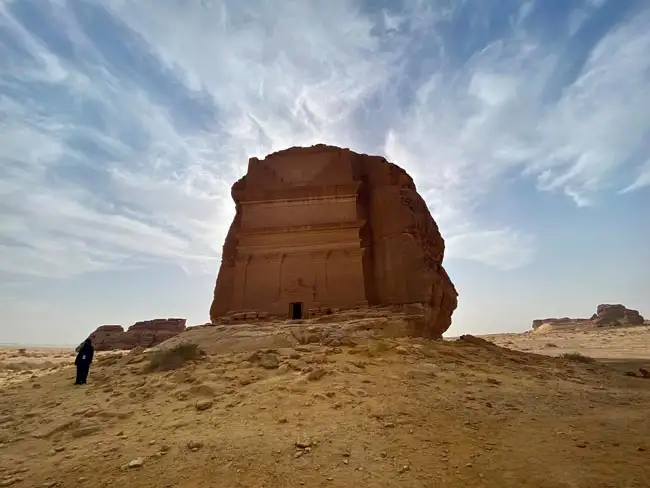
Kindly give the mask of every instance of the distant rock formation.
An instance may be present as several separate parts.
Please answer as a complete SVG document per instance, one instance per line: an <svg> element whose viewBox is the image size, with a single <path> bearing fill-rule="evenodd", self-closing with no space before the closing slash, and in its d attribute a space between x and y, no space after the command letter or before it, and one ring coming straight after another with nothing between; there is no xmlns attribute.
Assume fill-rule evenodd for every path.
<svg viewBox="0 0 650 488"><path fill-rule="evenodd" d="M128 350L139 346L146 348L152 347L186 330L186 319L180 318L170 318L166 319L156 319L137 322L131 326L125 331L121 325L103 325L97 328L90 336L97 351L118 350Z"/></svg>
<svg viewBox="0 0 650 488"><path fill-rule="evenodd" d="M578 318L574 318L565 317L561 318L557 318L535 319L532 324L533 329L537 329L544 325L558 326L556 327L579 325L585 324L590 322L590 319Z"/></svg>
<svg viewBox="0 0 650 488"><path fill-rule="evenodd" d="M644 318L637 310L627 309L623 304L601 304L597 306L597 311L589 318L568 318L570 317L538 319L533 320L532 326L533 330L567 328L582 326L608 327L617 326L635 326L644 324Z"/></svg>
<svg viewBox="0 0 650 488"><path fill-rule="evenodd" d="M347 310L360 310L378 306L398 306L424 316L418 335L438 338L450 327L452 314L457 306L457 291L443 267L444 242L426 204L416 190L413 180L404 170L381 157L361 154L333 146L318 145L311 147L295 147L268 155L265 159L250 158L247 174L232 186L232 196L236 205L236 213L223 247L222 260L209 313L213 324L231 320L310 319Z"/></svg>
<svg viewBox="0 0 650 488"><path fill-rule="evenodd" d="M597 326L626 325L644 325L644 318L637 310L627 309L623 304L601 304L597 306L597 311L593 319Z"/></svg>

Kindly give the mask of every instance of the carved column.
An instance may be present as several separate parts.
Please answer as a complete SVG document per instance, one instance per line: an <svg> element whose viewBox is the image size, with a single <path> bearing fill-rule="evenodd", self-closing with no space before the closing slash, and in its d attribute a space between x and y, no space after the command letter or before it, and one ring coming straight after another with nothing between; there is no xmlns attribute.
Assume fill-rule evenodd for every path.
<svg viewBox="0 0 650 488"><path fill-rule="evenodd" d="M273 270L268 279L272 281L267 286L274 291L273 298L274 302L280 298L282 265L282 262L284 258L284 254L280 252L273 252L269 253L265 253L262 257L269 265L272 270Z"/></svg>
<svg viewBox="0 0 650 488"><path fill-rule="evenodd" d="M327 303L328 295L327 270L327 258L329 254L329 251L316 251L310 253L314 275L314 284L315 288L313 298L314 302L319 304L323 303Z"/></svg>
<svg viewBox="0 0 650 488"><path fill-rule="evenodd" d="M246 292L246 286L248 267L251 257L250 255L240 255L236 257L235 268L235 280L233 298L233 310L241 310L244 308Z"/></svg>
<svg viewBox="0 0 650 488"><path fill-rule="evenodd" d="M357 248L349 249L345 251L350 263L350 279L354 284L353 288L354 294L355 305L360 306L367 306L368 302L365 290L365 283L363 265L364 249L360 247Z"/></svg>

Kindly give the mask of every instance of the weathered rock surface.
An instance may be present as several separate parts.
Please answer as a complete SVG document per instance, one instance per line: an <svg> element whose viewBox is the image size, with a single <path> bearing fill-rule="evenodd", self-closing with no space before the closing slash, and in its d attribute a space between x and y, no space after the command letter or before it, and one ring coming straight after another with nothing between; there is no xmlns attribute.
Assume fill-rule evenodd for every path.
<svg viewBox="0 0 650 488"><path fill-rule="evenodd" d="M115 349L114 345L123 343L121 338L125 331L121 325L102 325L95 330L90 336L91 339L96 350L108 350Z"/></svg>
<svg viewBox="0 0 650 488"><path fill-rule="evenodd" d="M210 314L212 323L290 318L300 319L335 314L339 311L385 305L401 307L423 317L416 335L439 337L450 327L452 314L457 305L457 291L443 268L444 242L426 204L417 192L412 179L404 170L380 157L359 154L337 147L318 145L311 147L295 147L269 155L263 160L250 158L247 174L232 186L232 196L236 205L236 214L225 241Z"/></svg>
<svg viewBox="0 0 650 488"><path fill-rule="evenodd" d="M634 325L644 325L644 317L636 310L627 309L624 305L618 304L601 304L597 306L597 311L589 318L568 318L570 317L538 319L533 320L532 327L534 330L568 328L583 326L592 326L600 327Z"/></svg>
<svg viewBox="0 0 650 488"><path fill-rule="evenodd" d="M131 326L125 331L121 325L104 325L97 328L90 336L97 351L115 350L122 349L132 349L136 347L150 348L167 340L182 332L186 329L186 319L178 318L170 318L166 319L157 319L137 322Z"/></svg>
<svg viewBox="0 0 650 488"><path fill-rule="evenodd" d="M544 325L548 325L560 327L567 326L574 326L589 323L591 319L562 317L563 318L556 318L534 319L532 325L533 329L537 329Z"/></svg>
<svg viewBox="0 0 650 488"><path fill-rule="evenodd" d="M304 345L337 347L354 345L372 339L396 338L420 335L426 319L422 306L419 313L413 310L404 311L395 306L342 311L332 315L303 320L271 320L193 327L167 341L156 346L155 350L170 349L182 343L193 343L209 354L263 350L267 351ZM250 362L257 364L266 369L274 369L273 359L263 354L249 358Z"/></svg>
<svg viewBox="0 0 650 488"><path fill-rule="evenodd" d="M595 321L597 325L605 326L610 325L644 325L644 319L637 310L627 309L623 304L599 304L597 308Z"/></svg>

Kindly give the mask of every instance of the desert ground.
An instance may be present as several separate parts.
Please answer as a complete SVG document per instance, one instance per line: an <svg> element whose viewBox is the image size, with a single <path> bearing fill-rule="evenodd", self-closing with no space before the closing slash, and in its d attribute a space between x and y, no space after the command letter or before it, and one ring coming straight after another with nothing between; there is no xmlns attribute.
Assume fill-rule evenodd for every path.
<svg viewBox="0 0 650 488"><path fill-rule="evenodd" d="M351 487L459 487L613 488L650 486L650 379L642 378L637 368L650 368L650 326L625 328L497 335L440 341L392 338L347 341L345 345L300 344L254 347L217 347L218 332L205 327L189 338L152 351L98 353L86 386L74 386L73 350L0 348L0 486L33 487Z"/></svg>

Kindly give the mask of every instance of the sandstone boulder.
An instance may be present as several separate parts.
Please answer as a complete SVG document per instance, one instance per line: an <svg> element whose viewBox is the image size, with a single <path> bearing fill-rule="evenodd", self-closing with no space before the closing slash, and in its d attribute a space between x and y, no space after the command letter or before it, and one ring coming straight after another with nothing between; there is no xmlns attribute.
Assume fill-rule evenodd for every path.
<svg viewBox="0 0 650 488"><path fill-rule="evenodd" d="M600 326L623 325L644 325L644 319L637 310L627 309L623 304L601 304L597 306L595 323Z"/></svg>
<svg viewBox="0 0 650 488"><path fill-rule="evenodd" d="M422 335L421 327L425 319L424 314L400 307L401 311L397 311L390 307L362 310L344 311L328 316L331 320L325 322L309 319L299 322L291 320L275 321L259 321L251 323L234 323L226 325L214 325L210 327L193 327L165 342L156 346L153 351L162 351L176 348L180 344L195 344L208 354L212 355L230 352L253 352L246 360L261 367L275 370L276 366L273 356L279 350L303 345L319 345L334 348L359 344L378 339L390 339Z"/></svg>
<svg viewBox="0 0 650 488"><path fill-rule="evenodd" d="M95 330L90 336L93 342L94 348L99 351L113 349L115 344L121 342L121 338L124 333L124 328L120 325L102 325Z"/></svg>
<svg viewBox="0 0 650 488"><path fill-rule="evenodd" d="M146 321L137 322L124 331L123 327L118 325L104 325L97 328L90 336L97 351L117 350L122 349L127 350L139 347L149 348L167 340L186 330L186 319L176 318L169 319L157 319Z"/></svg>
<svg viewBox="0 0 650 488"><path fill-rule="evenodd" d="M233 185L232 194L236 207L236 213L225 241L210 314L212 323L218 324L257 320L290 319L299 320L335 314L348 310L388 305L408 306L419 319L414 327L418 335L438 338L451 325L451 317L457 305L457 291L443 267L444 241L412 179L404 170L378 156L371 156L332 146L319 145L311 147L295 147L269 155L264 159L250 158L247 174Z"/></svg>

